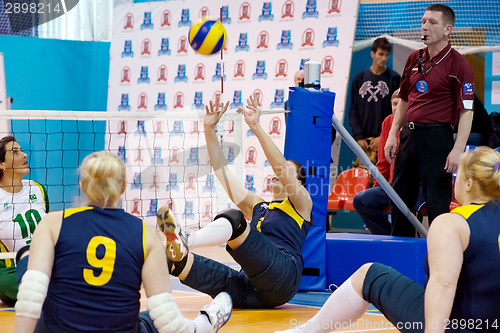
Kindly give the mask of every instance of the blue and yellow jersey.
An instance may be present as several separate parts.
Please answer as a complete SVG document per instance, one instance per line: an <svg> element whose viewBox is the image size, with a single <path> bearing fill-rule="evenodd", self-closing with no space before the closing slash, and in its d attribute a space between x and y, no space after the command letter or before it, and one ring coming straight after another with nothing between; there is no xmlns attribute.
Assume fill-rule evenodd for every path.
<svg viewBox="0 0 500 333"><path fill-rule="evenodd" d="M493 330L493 321L497 321L497 329L500 325L500 201L483 204L472 204L456 208L452 212L460 215L465 218L470 228L470 238L468 247L464 252L464 256L462 268L458 281L457 290L450 318L457 318L474 319L478 329L481 327L485 330Z"/></svg>
<svg viewBox="0 0 500 333"><path fill-rule="evenodd" d="M43 310L48 321L61 327L76 331L104 331L129 330L137 324L140 305L141 272L146 255L144 222L120 209L104 209L96 207L82 207L65 210L60 232L55 248L54 264L50 283Z"/></svg>
<svg viewBox="0 0 500 333"><path fill-rule="evenodd" d="M300 216L293 206L288 197L284 201L259 202L253 207L253 211L251 223L260 232L268 237L279 249L292 255L298 260L296 261L303 266L303 260L301 251L311 223Z"/></svg>

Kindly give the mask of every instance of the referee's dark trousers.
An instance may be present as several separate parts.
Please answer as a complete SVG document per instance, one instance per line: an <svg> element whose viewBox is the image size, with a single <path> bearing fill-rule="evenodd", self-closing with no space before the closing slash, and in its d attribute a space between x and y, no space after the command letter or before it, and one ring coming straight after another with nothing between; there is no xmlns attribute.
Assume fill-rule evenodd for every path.
<svg viewBox="0 0 500 333"><path fill-rule="evenodd" d="M452 196L452 175L444 170L447 157L453 147L454 143L451 125L447 124L406 123L400 134L400 143L394 166L392 187L411 210L415 206L419 192L419 187L421 182L427 207L429 223L440 214L448 212ZM415 237L415 228L398 208L391 201L392 236L398 236Z"/></svg>

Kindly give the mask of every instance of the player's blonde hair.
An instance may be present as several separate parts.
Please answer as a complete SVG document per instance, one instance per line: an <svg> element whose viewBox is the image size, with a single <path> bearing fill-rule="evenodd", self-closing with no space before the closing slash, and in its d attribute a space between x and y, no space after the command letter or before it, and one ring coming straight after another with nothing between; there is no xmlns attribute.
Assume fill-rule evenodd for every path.
<svg viewBox="0 0 500 333"><path fill-rule="evenodd" d="M120 201L120 197L125 188L126 180L126 172L124 163L118 156L108 151L99 151L88 155L83 161L80 168L81 178L81 187L87 198L88 203L103 207L118 207Z"/></svg>
<svg viewBox="0 0 500 333"><path fill-rule="evenodd" d="M500 153L488 147L479 147L471 151L464 153L460 161L459 167L466 179L471 179L478 184L480 190L484 196L489 197L491 201L500 199Z"/></svg>

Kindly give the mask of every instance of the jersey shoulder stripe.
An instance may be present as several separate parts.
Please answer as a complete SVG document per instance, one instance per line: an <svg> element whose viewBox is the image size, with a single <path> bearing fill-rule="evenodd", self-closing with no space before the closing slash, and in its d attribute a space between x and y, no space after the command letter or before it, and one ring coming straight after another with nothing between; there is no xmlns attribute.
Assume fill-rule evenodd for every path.
<svg viewBox="0 0 500 333"><path fill-rule="evenodd" d="M459 215L460 215L466 219L467 219L475 212L481 208L484 207L484 204L479 205L473 204L469 205L467 205L458 207L452 210L451 213L455 213Z"/></svg>
<svg viewBox="0 0 500 333"><path fill-rule="evenodd" d="M275 209L275 208L279 209L284 212L289 216L298 224L301 229L304 221L304 220L296 211L289 199L287 196L287 198L280 203L281 202L272 202L269 206L270 209Z"/></svg>
<svg viewBox="0 0 500 333"><path fill-rule="evenodd" d="M74 214L88 210L94 209L94 207L88 206L83 206L85 207L74 208L66 209L64 212L64 218L66 218Z"/></svg>

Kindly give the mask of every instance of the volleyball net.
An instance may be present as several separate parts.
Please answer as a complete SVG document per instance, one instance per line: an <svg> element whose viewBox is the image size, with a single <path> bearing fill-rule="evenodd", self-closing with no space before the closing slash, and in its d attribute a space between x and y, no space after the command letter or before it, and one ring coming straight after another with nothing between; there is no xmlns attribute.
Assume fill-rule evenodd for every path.
<svg viewBox="0 0 500 333"><path fill-rule="evenodd" d="M1 135L13 135L28 155L30 174L26 177L42 184L47 188L51 211L77 207L85 204L85 198L79 188L79 166L85 157L94 151L108 150L118 155L125 162L128 184L121 201L121 208L152 225L156 224L156 210L163 205L169 207L177 220L187 227L197 229L210 222L218 211L231 205L227 195L215 179L206 147L203 125L204 111L145 112L49 111L14 110L0 112L2 119L8 119L10 131ZM243 179L240 149L242 138L241 133L242 115L228 112L216 128L229 168Z"/></svg>
<svg viewBox="0 0 500 333"><path fill-rule="evenodd" d="M500 2L496 0L478 0L473 1L451 0L447 1L403 1L369 2L360 5L354 47L355 51L371 46L375 38L385 36L393 43L405 46L411 49L417 49L422 47L421 38L421 19L426 7L432 4L443 3L450 7L454 10L456 17L455 25L450 38L451 43L461 54L469 54L481 52L500 50L500 26L497 21L500 16Z"/></svg>

